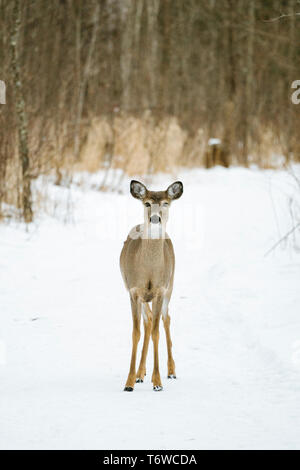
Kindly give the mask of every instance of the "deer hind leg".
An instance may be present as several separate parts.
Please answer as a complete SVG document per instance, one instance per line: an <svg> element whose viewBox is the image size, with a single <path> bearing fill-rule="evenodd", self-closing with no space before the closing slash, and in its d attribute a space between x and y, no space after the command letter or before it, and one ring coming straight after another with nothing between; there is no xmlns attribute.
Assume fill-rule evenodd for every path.
<svg viewBox="0 0 300 470"><path fill-rule="evenodd" d="M131 295L130 297L131 303L133 323L132 340L132 353L131 357L130 368L127 380L124 391L133 391L136 378L136 358L137 348L140 337L140 312L138 308L138 301L136 296Z"/></svg>
<svg viewBox="0 0 300 470"><path fill-rule="evenodd" d="M163 389L160 376L159 367L158 345L159 343L159 323L162 309L163 297L159 295L157 298L153 299L152 306L153 319L152 326L152 335L154 354L154 367L152 377L153 388L155 391L159 391Z"/></svg>
<svg viewBox="0 0 300 470"><path fill-rule="evenodd" d="M175 364L172 353L172 344L170 330L170 317L167 310L166 315L163 315L163 321L165 330L167 346L168 358L168 378L172 379L174 378L175 380L176 376L175 369Z"/></svg>
<svg viewBox="0 0 300 470"><path fill-rule="evenodd" d="M148 350L149 342L151 334L152 324L152 313L147 303L141 303L141 307L144 323L144 340L143 347L141 355L141 358L137 374L136 383L142 383L146 374L146 361Z"/></svg>

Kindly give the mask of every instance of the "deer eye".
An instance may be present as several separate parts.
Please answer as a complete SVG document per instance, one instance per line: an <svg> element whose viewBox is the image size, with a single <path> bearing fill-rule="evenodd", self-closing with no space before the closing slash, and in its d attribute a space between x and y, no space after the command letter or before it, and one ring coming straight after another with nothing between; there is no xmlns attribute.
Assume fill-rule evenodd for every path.
<svg viewBox="0 0 300 470"><path fill-rule="evenodd" d="M163 205L165 207L166 207L170 204L168 202L164 202Z"/></svg>
<svg viewBox="0 0 300 470"><path fill-rule="evenodd" d="M146 207L150 207L152 205L148 202L146 202L145 205Z"/></svg>

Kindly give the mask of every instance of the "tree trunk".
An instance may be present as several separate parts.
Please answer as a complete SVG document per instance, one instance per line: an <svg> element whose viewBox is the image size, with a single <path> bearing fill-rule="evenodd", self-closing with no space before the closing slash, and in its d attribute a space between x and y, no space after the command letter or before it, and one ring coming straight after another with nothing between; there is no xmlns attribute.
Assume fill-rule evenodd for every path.
<svg viewBox="0 0 300 470"><path fill-rule="evenodd" d="M288 75L289 83L289 88L294 80L294 71L295 49L295 44L296 20L294 4L294 0L289 0L288 7L288 14L290 15L289 32L289 49L288 54L289 62L289 71ZM293 128L294 122L293 118L294 106L293 104L289 103L287 119L286 143L285 147L285 151L286 163L289 163L291 160L293 152Z"/></svg>
<svg viewBox="0 0 300 470"><path fill-rule="evenodd" d="M74 154L76 159L79 160L80 148L80 127L87 84L90 73L92 57L94 51L99 25L100 7L98 2L96 2L94 12L92 35L87 54L87 56L82 75L79 87L79 92L77 112L75 122ZM78 55L80 52L77 47L81 47L80 31L77 29L81 27L79 22L79 27L77 23L76 36L76 52L77 62L78 60Z"/></svg>
<svg viewBox="0 0 300 470"><path fill-rule="evenodd" d="M18 51L18 41L20 32L21 16L21 4L20 0L15 0L13 10L13 18L11 38L11 53L12 57L11 62L11 67L12 71L15 96L15 103L18 125L18 141L19 155L22 171L22 205L23 217L26 223L30 223L33 219L31 186L31 179L29 171L29 166L28 131L27 117L25 107L25 102L23 94L20 61Z"/></svg>
<svg viewBox="0 0 300 470"><path fill-rule="evenodd" d="M247 40L246 63L245 97L244 122L243 151L242 158L244 166L248 166L249 140L251 120L252 119L253 99L253 85L254 81L253 64L254 37L255 29L255 0L250 0L248 6L248 17L249 30Z"/></svg>

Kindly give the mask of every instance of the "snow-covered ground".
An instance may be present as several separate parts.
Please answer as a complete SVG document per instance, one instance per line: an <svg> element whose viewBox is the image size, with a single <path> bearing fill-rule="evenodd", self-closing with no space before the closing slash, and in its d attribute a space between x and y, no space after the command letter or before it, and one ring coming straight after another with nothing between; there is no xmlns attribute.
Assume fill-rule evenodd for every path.
<svg viewBox="0 0 300 470"><path fill-rule="evenodd" d="M90 189L88 183L97 177L86 178L82 187L73 185L70 191L52 186L50 192L57 214L72 209L72 215L66 224L60 218L43 215L27 232L22 224L0 225L0 447L7 449L77 448L82 449L193 449L300 448L300 269L299 234L295 233L268 256L263 255L295 224L297 207L292 199L296 192L296 181L284 172L218 168L211 170L182 171L173 178L161 175L153 183L153 189L163 189L176 178L182 179L185 189L183 197L171 206L168 230L174 244L177 262L173 295L170 306L174 356L178 380L167 381L165 333L161 326L160 361L164 389L161 393L153 392L150 380L153 359L150 345L146 380L131 393L122 392L128 372L131 349L131 317L129 300L119 272L119 255L123 242L132 226L142 221L143 208L128 193L128 181L121 182L126 194L105 193Z"/></svg>

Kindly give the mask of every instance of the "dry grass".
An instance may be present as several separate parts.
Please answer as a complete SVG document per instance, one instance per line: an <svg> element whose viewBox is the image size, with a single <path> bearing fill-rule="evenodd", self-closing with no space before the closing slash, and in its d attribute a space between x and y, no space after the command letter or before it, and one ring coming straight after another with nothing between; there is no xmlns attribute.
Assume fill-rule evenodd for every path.
<svg viewBox="0 0 300 470"><path fill-rule="evenodd" d="M149 113L145 113L142 117L138 118L133 116L117 115L110 121L106 118L94 118L86 129L86 138L81 148L80 161L74 163L74 171L88 171L93 172L104 166L105 162L110 159L112 168L122 168L127 174L144 174L148 172L167 171L172 171L172 168L180 163L183 157L184 149L187 138L187 134L179 125L175 117L163 118L158 125ZM64 160L70 161L70 156Z"/></svg>
<svg viewBox="0 0 300 470"><path fill-rule="evenodd" d="M56 184L68 185L72 178L72 173L85 171L92 172L107 168L116 169L121 169L123 174L136 175L145 175L160 172L175 172L178 166L194 167L205 166L211 167L215 164L236 164L239 160L236 152L239 146L236 142L230 150L230 142L229 137L233 132L228 123L214 136L209 135L208 129L204 126L200 128L191 136L181 127L177 119L173 116L165 117L157 122L149 111L138 117L117 113L112 118L98 117L86 122L81 131L81 141L80 158L76 160L73 151L73 137L72 130L66 122L58 128L50 125L44 127L45 132L41 134L42 122L38 122L31 126L30 139L30 146L32 162L31 173L33 177L45 174L53 174ZM255 138L250 144L249 162L254 163L263 168L277 168L279 159L275 156L282 155L282 144L271 129L257 126L260 130L255 132ZM3 192L2 202L15 207L20 207L21 177L20 165L16 148L10 152L10 157L7 161ZM215 160L211 158L212 147L207 144L210 137L220 137L222 142L217 151ZM42 206L39 195L37 206ZM46 135L47 137L40 141L40 135ZM208 159L212 164L207 165Z"/></svg>

